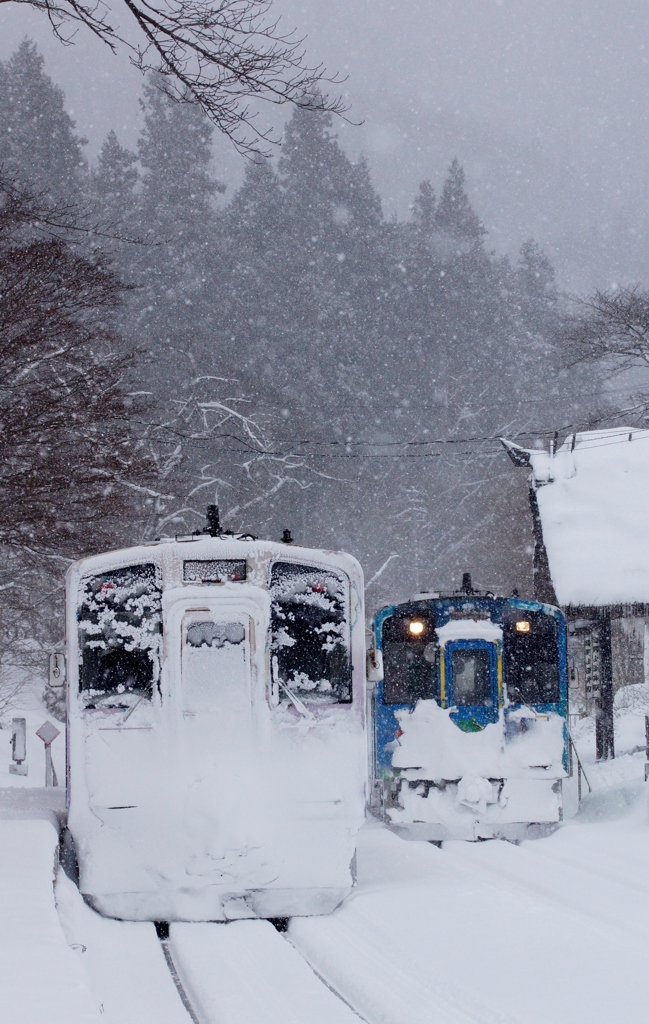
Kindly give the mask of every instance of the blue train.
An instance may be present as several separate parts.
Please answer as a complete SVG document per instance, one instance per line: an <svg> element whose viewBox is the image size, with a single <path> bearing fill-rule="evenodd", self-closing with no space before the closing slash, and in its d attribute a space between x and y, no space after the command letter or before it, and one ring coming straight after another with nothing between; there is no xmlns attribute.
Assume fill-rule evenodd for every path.
<svg viewBox="0 0 649 1024"><path fill-rule="evenodd" d="M503 838L515 841L550 832L562 817L562 781L568 772L566 623L559 608L513 597L507 599L475 593L466 573L462 591L452 595L426 594L379 611L374 620L374 649L369 652L369 681L375 683L370 698L373 713L371 810L391 829L405 838L429 840Z"/></svg>

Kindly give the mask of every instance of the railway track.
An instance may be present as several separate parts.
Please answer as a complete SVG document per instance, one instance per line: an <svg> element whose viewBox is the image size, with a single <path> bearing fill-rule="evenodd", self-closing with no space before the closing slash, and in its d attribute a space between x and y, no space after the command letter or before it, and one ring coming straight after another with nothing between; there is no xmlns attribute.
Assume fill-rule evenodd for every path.
<svg viewBox="0 0 649 1024"><path fill-rule="evenodd" d="M157 930L166 962L182 1003L193 1024L335 1024L357 1024L364 1019L317 974L295 948L268 921L249 920L229 923L174 923L169 926L158 925Z"/></svg>
<svg viewBox="0 0 649 1024"><path fill-rule="evenodd" d="M420 843L406 843L378 828L364 832L359 843L359 888L338 912L320 917L294 918L283 935L268 921L248 920L227 923L180 923L155 929L153 924L106 920L90 910L68 878L58 880L57 900L66 938L86 968L100 1024L360 1024L538 1024L607 1024L612 1020L645 1024L646 1000L642 984L649 956L649 896L638 890L638 869L649 854L644 832L609 835L597 826L589 837L582 828L539 844L447 844L441 851ZM626 885L621 853L627 852L635 880Z"/></svg>
<svg viewBox="0 0 649 1024"><path fill-rule="evenodd" d="M56 887L56 903L66 942L76 955L98 1012L97 1024L205 1024L363 1024L363 1019L308 963L292 944L266 920L250 920L225 923L159 923L118 921L99 916L85 904L76 885L59 870Z"/></svg>

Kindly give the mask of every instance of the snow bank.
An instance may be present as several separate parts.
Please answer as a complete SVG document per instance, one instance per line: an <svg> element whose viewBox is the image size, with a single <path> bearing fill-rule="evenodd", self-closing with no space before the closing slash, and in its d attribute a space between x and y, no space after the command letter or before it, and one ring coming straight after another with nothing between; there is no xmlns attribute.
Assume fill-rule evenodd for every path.
<svg viewBox="0 0 649 1024"><path fill-rule="evenodd" d="M546 451L532 452L530 458L535 481L538 485L537 497L551 574L559 605L605 605L619 603L649 602L649 520L646 513L649 500L649 431L621 428L580 433L565 442L553 457Z"/></svg>
<svg viewBox="0 0 649 1024"><path fill-rule="evenodd" d="M70 947L63 933L55 907L53 889L55 854L58 837L52 825L44 821L2 821L0 825L0 1001L3 1020L10 1024L97 1024L103 1019L91 994L76 954Z"/></svg>
<svg viewBox="0 0 649 1024"><path fill-rule="evenodd" d="M56 881L56 904L67 942L77 956L96 1006L100 1007L102 1024L190 1024L190 1019L183 1006L165 961L163 952L153 924L141 922L122 922L103 918L85 904L76 886L59 869Z"/></svg>
<svg viewBox="0 0 649 1024"><path fill-rule="evenodd" d="M288 935L318 972L374 1024L491 1024L516 1021L521 1024L647 1024L646 947L649 934L649 832L646 825L600 825L561 828L552 838L515 846L506 842L446 843L440 851L424 843L406 843L379 827L361 831L358 847L358 885L355 893L338 912L326 918L293 920Z"/></svg>

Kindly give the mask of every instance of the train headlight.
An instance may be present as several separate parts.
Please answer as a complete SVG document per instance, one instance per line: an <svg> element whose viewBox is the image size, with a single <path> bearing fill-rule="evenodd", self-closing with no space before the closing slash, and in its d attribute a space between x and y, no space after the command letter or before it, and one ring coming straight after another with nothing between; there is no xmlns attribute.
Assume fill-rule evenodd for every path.
<svg viewBox="0 0 649 1024"><path fill-rule="evenodd" d="M414 636L420 636L423 634L425 627L423 622L418 620L414 620L409 623L409 632Z"/></svg>
<svg viewBox="0 0 649 1024"><path fill-rule="evenodd" d="M531 630L531 625L530 621L526 620L520 620L516 622L516 631L522 633L529 633Z"/></svg>

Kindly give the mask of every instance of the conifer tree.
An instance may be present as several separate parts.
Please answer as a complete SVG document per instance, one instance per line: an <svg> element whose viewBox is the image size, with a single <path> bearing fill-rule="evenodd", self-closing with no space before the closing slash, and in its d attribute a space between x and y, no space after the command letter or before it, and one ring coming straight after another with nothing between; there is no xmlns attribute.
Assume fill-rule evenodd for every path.
<svg viewBox="0 0 649 1024"><path fill-rule="evenodd" d="M485 229L471 205L466 192L464 171L457 158L454 158L448 171L436 210L435 221L437 230L460 242L477 243L486 233Z"/></svg>
<svg viewBox="0 0 649 1024"><path fill-rule="evenodd" d="M558 298L554 268L546 255L533 239L529 239L522 244L520 251L517 272L517 276L521 286L529 296L533 297L549 306L555 305Z"/></svg>
<svg viewBox="0 0 649 1024"><path fill-rule="evenodd" d="M91 190L101 220L109 227L121 231L132 219L136 206L136 196L135 191L139 178L136 166L137 156L120 145L116 134L112 129L104 141L97 163L91 174Z"/></svg>
<svg viewBox="0 0 649 1024"><path fill-rule="evenodd" d="M418 232L425 237L429 236L435 227L436 196L429 180L425 180L420 183L418 194L413 203L413 222Z"/></svg>
<svg viewBox="0 0 649 1024"><path fill-rule="evenodd" d="M32 191L47 192L58 199L77 200L83 186L86 168L81 148L87 141L74 133L75 123L65 110L63 93L43 71L44 60L33 42L25 39L0 70L0 164L5 175L19 177Z"/></svg>
<svg viewBox="0 0 649 1024"><path fill-rule="evenodd" d="M210 279L216 240L217 217L213 197L224 188L210 173L212 126L196 104L178 103L166 96L154 80L150 80L144 90L144 124L137 148L142 171L134 227L143 244L129 247L124 256L129 283L135 286L131 307L138 322L138 332L151 360L149 372L166 393L175 393L183 382L196 373L195 358L205 348L212 329L214 299L210 289Z"/></svg>
<svg viewBox="0 0 649 1024"><path fill-rule="evenodd" d="M375 352L377 326L382 323L381 308L388 291L382 249L383 226L380 200L372 185L365 160L353 165L341 148L332 129L331 113L297 109L289 123L278 167L283 197L283 207L289 241L282 262L282 280L294 282L286 301L293 311L291 330L285 334L283 359L293 374L299 365L309 367L303 403L307 422L313 424L314 390L317 394L322 426L343 433L359 425L372 400L368 392L365 368Z"/></svg>

